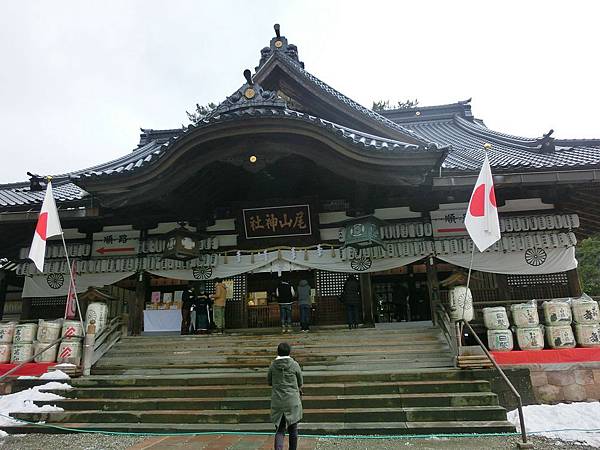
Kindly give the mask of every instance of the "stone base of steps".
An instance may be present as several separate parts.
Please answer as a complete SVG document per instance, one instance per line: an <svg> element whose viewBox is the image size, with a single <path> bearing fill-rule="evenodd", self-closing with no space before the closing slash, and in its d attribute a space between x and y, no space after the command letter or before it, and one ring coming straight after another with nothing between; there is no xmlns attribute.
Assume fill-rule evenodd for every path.
<svg viewBox="0 0 600 450"><path fill-rule="evenodd" d="M130 399L82 398L64 400L36 401L36 405L55 405L69 411L90 410L97 409L105 411L155 411L179 409L184 410L235 410L261 408L266 409L270 408L270 399L263 396L257 397L223 398L162 398ZM367 402L370 407L377 408L427 407L474 406L495 406L499 404L496 394L483 392L479 393L467 392L465 393L407 394L395 395L342 395L304 396L302 400L304 409L356 408L363 407Z"/></svg>
<svg viewBox="0 0 600 450"><path fill-rule="evenodd" d="M299 429L300 435L324 435L328 436L343 435L387 436L396 435L423 435L477 433L481 434L492 433L515 433L515 427L510 422L503 420L497 421L476 421L406 422L365 423L359 422L350 424L330 422L324 423L301 423ZM141 423L66 423L48 427L41 425L27 425L2 428L10 434L37 433L68 433L80 430L87 432L119 432L147 434L158 433L187 434L202 433L273 433L274 429L273 425L269 423L253 424L190 424L168 423L153 424Z"/></svg>
<svg viewBox="0 0 600 450"><path fill-rule="evenodd" d="M152 423L225 424L260 423L269 422L270 409L245 409L243 410L179 410L137 411L106 411L90 410L32 413L14 413L13 417L32 422L39 420L56 424L77 422L82 423ZM345 423L349 426L357 422L405 422L464 421L473 421L484 417L488 420L504 420L507 412L500 406L454 406L448 407L375 408L361 408L305 409L302 423L321 423L327 421Z"/></svg>

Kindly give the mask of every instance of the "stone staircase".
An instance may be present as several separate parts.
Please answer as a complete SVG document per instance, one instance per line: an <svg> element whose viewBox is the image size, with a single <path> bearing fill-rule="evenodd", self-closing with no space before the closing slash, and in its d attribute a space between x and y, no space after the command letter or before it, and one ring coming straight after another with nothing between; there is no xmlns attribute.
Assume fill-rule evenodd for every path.
<svg viewBox="0 0 600 450"><path fill-rule="evenodd" d="M303 401L304 411L301 432L305 434L418 434L472 432L505 432L514 431L488 382L473 377L472 372L453 369L451 356L438 330L429 324L418 327L350 330L331 328L305 334L295 333L284 335L272 331L231 333L225 336L170 336L125 338L97 363L90 377L72 380L73 390L66 392L67 400L40 402L61 406L66 411L40 414L14 414L20 418L31 421L41 420L68 428L115 431L142 432L271 431L274 427L269 423L270 389L266 382L266 371L273 358L277 344L284 340L292 344L292 356L302 365L305 383ZM37 426L15 427L14 432L39 431Z"/></svg>

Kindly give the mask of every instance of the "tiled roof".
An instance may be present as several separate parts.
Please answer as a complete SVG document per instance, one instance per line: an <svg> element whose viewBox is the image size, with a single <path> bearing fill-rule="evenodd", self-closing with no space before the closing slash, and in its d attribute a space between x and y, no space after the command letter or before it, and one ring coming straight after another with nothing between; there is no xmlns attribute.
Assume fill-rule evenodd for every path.
<svg viewBox="0 0 600 450"><path fill-rule="evenodd" d="M343 139L359 151L366 151L392 154L396 152L441 152L445 150L434 145L417 145L405 143L391 139L384 138L348 128L314 116L284 108L261 108L249 107L207 117L194 125L190 125L185 131L179 130L174 130L170 139L162 144L153 141L148 145L125 157L103 166L99 166L72 174L72 178L109 176L114 175L124 174L152 164L167 154L176 141L195 129L206 128L218 123L237 122L245 120L267 119L278 117L283 120L306 122L318 127L335 136ZM148 140L154 132L165 136L164 131L144 130L143 139Z"/></svg>
<svg viewBox="0 0 600 450"><path fill-rule="evenodd" d="M0 207L9 208L19 206L21 210L23 206L29 205L33 206L41 204L45 195L45 191L30 191L29 182L23 182L21 183L15 183L4 185L0 185ZM56 200L61 203L76 202L83 199L88 194L86 192L68 180L65 179L61 180L53 180L53 193Z"/></svg>
<svg viewBox="0 0 600 450"><path fill-rule="evenodd" d="M372 120L390 129L401 133L411 137L422 144L427 145L431 143L431 141L412 130L399 124L376 112L361 105L338 91L304 69L303 65L291 58L283 51L276 51L268 58L279 61L294 72L317 87L323 94L330 96L346 105L370 120ZM269 60L258 70L260 71L264 67L268 66Z"/></svg>
<svg viewBox="0 0 600 450"><path fill-rule="evenodd" d="M488 142L493 146L488 152L490 163L494 171L525 171L549 169L553 170L596 167L600 167L600 139L575 140L554 139L547 136L543 138L526 138L490 130L480 121L473 118L468 102L460 102L452 105L385 111L386 115L430 140L452 146L442 166L444 170L476 172L481 166L484 155L483 145ZM551 143L551 150L545 151L544 143Z"/></svg>

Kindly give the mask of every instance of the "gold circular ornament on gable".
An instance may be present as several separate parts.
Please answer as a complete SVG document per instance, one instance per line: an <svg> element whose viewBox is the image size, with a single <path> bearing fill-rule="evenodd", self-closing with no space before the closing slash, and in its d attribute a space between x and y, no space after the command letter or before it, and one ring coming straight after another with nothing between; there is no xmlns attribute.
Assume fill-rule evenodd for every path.
<svg viewBox="0 0 600 450"><path fill-rule="evenodd" d="M255 95L256 94L254 89L250 88L249 88L245 90L244 95L247 99L252 99Z"/></svg>
<svg viewBox="0 0 600 450"><path fill-rule="evenodd" d="M277 48L281 48L283 46L283 42L279 40L275 41L275 47Z"/></svg>

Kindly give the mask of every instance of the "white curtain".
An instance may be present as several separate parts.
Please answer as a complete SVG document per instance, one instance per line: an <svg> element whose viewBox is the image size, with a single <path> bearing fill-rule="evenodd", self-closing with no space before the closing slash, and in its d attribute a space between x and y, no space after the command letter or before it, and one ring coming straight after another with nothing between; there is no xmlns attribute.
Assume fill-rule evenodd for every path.
<svg viewBox="0 0 600 450"><path fill-rule="evenodd" d="M534 275L555 273L576 269L578 264L575 255L575 247L567 248L540 249L538 248L504 253L498 252L488 252L480 253L476 248L473 259L473 270L503 274L529 274ZM438 256L439 259L458 266L469 268L471 253L461 253L463 254L443 255Z"/></svg>
<svg viewBox="0 0 600 450"><path fill-rule="evenodd" d="M25 278L24 286L22 296L25 297L51 297L67 295L69 283L69 274L52 273L48 274L36 275ZM101 287L113 284L134 274L136 272L118 272L116 273L108 273L86 274L78 275L75 280L77 291L79 293L84 292L90 287Z"/></svg>

